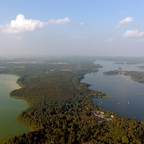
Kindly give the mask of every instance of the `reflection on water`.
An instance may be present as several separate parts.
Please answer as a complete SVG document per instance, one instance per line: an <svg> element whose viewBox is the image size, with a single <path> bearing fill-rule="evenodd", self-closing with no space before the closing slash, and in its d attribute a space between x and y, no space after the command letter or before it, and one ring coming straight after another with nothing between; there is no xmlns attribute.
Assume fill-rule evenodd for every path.
<svg viewBox="0 0 144 144"><path fill-rule="evenodd" d="M0 140L11 135L17 135L21 134L30 130L27 125L21 124L15 121L16 117L24 110L27 108L28 108L28 104L24 101L18 99L12 98L9 95L9 94L12 90L20 88L16 83L17 78L18 78L17 76L7 75L2 75L1 73L0 78Z"/></svg>
<svg viewBox="0 0 144 144"><path fill-rule="evenodd" d="M116 62L107 61L103 61L99 60L94 63L100 64L104 67L103 68L99 68L99 71L95 73L87 74L86 74L84 78L81 82L86 83L88 83L92 86L88 87L93 90L102 91L106 93L111 95L111 97L110 98L106 98L98 99L94 98L93 100L96 104L101 106L104 110L109 110L116 113L121 116L129 117L144 121L144 115L143 117L144 107L144 83L140 83L132 80L130 77L122 75L103 75L104 70L105 71L114 70L118 70L120 66L122 70L131 71L144 71L144 69L137 68L137 66L144 66L144 64L131 65L117 64L113 64Z"/></svg>

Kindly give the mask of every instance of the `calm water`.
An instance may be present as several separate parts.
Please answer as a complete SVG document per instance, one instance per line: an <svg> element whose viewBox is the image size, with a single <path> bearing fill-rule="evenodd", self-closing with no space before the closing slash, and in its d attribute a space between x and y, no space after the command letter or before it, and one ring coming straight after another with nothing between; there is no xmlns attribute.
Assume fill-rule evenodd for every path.
<svg viewBox="0 0 144 144"><path fill-rule="evenodd" d="M140 83L132 80L130 77L122 75L103 75L104 70L105 71L112 70L118 70L119 66L120 68L121 66L122 70L133 71L144 71L144 69L137 68L137 66L144 66L144 64L133 65L115 64L113 63L115 62L107 61L102 61L100 60L95 62L96 64L100 64L104 67L103 68L99 68L99 71L95 73L86 74L84 78L81 82L91 84L90 89L98 91L102 91L112 96L110 98L106 98L98 99L94 98L93 100L97 105L99 104L103 109L111 111L121 116L123 116L137 119L138 120L144 121L144 114L143 116L144 110L144 83Z"/></svg>
<svg viewBox="0 0 144 144"><path fill-rule="evenodd" d="M6 75L0 74L0 140L11 135L18 135L23 133L26 132L30 131L29 127L27 125L21 124L15 121L15 118L24 110L29 107L27 103L24 101L17 99L11 98L9 95L10 92L15 89L19 89L20 87L16 84L17 76L10 75Z"/></svg>

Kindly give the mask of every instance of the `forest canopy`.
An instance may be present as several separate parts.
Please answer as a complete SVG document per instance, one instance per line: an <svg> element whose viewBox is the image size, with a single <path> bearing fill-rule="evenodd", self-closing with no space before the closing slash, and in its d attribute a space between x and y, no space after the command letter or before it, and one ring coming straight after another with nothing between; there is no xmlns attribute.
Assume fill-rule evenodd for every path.
<svg viewBox="0 0 144 144"><path fill-rule="evenodd" d="M38 59L33 59L28 60L24 59L16 59L9 61L2 61L0 64L3 68L0 69L0 73L19 75L17 82L21 87L20 89L12 91L9 95L14 98L19 98L24 100L28 102L29 106L26 110L21 113L15 120L33 127L33 131L31 131L26 134L24 133L17 136L12 136L2 140L1 143L4 144L26 144L49 143L72 144L79 144L89 142L95 144L133 143L143 143L144 127L144 123L133 119L129 119L124 117L120 117L113 113L109 111L102 110L100 106L95 104L92 100L93 97L98 98L109 97L109 95L99 91L93 91L88 88L90 84L84 83L79 82L84 76L84 74L92 72L98 72L97 68L103 67L98 64L95 65L91 60L84 58L59 58L55 59L44 59L46 60Z"/></svg>

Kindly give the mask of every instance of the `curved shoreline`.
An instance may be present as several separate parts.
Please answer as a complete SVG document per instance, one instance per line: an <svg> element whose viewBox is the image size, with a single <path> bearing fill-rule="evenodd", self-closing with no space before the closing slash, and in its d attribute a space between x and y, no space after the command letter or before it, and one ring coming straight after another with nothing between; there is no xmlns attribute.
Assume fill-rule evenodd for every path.
<svg viewBox="0 0 144 144"><path fill-rule="evenodd" d="M144 97L140 97L143 95L143 87L142 83L133 79L129 75L119 74L114 77L115 76L107 76L103 75L103 72L108 71L115 71L115 68L116 70L118 66L113 64L113 62L103 62L99 61L100 64L104 66L104 68L99 71L98 74L92 74L85 76L85 80L81 81L84 83L88 82L91 84L91 88L90 86L89 89L94 90L98 90L102 91L111 95L111 99L98 99L100 100L95 99L94 101L96 105L100 105L102 108L106 110L115 112L118 116L124 116L127 118L132 118L136 120L143 121L144 121L144 117L140 114L139 114L135 111L142 112L143 112L142 107L142 103L140 102L144 100ZM128 67L124 67L125 66L122 67L123 71L131 71L135 68L134 66ZM139 74L140 73L144 73L144 72L135 71L137 70L133 71ZM131 108L133 112L132 113L129 109ZM123 92L121 92L123 87ZM131 91L131 87L133 87L132 89ZM122 108L123 112L121 110ZM123 108L122 106L123 103ZM123 109L125 108L126 110Z"/></svg>
<svg viewBox="0 0 144 144"><path fill-rule="evenodd" d="M4 76L16 76L17 78L15 78L16 80L15 80L15 83L18 86L18 88L14 88L14 89L10 90L9 94L8 94L8 97L10 97L10 98L14 98L14 97L10 96L10 94L14 90L20 89L21 87L17 82L18 79L19 79L19 76L13 74L1 74L1 76L4 75ZM32 127L26 124L28 129L29 128L29 131L31 131L33 129L31 128ZM24 123L22 123L16 120L17 117L14 119L16 121L16 123L18 122L19 124L21 123L21 124L24 124ZM2 141L8 137L10 137L10 136L8 136L1 139L0 141ZM30 106L27 101L23 99L23 101L25 101L28 104L28 107L27 108ZM16 128L18 126L19 127L19 125L16 124ZM18 97L17 99L21 100ZM18 106L16 107L17 110L17 107L20 107ZM19 129L17 129L19 131ZM21 134L21 132L19 134ZM22 112L23 110L21 112ZM16 135L14 134L14 135ZM5 80L6 81L6 80ZM15 97L16 98L16 97ZM9 105L8 105L9 106ZM20 114L20 113L19 113ZM12 119L13 119L13 118ZM14 125L15 126L15 125ZM13 134L12 134L13 135Z"/></svg>
<svg viewBox="0 0 144 144"><path fill-rule="evenodd" d="M31 129L29 130L32 130L33 132L34 128L33 126L28 124L29 123L23 122L17 119L20 114L16 117L15 121L26 125ZM13 90L9 93L9 94L11 98L13 98L25 101L29 106L28 109L30 107L30 103L24 99L16 96L11 96L10 93L15 90L17 90L15 89ZM18 80L20 78L22 78L20 76L12 74L9 75L13 75L18 77L17 81L16 79L16 84L19 85L20 88L18 89L22 88L26 87L25 86L19 83Z"/></svg>
<svg viewBox="0 0 144 144"><path fill-rule="evenodd" d="M27 125L30 129L32 131L37 129L32 125L29 125L28 123L21 121L17 119L18 117L17 118L14 120L17 122ZM25 101L29 106L28 109L30 107L30 103L28 103L25 99L17 97L18 96L10 96L10 97L21 100ZM17 115L19 116L21 114Z"/></svg>
<svg viewBox="0 0 144 144"><path fill-rule="evenodd" d="M75 95L75 93L70 97L71 99L75 98L75 100L68 101L69 103L68 107L69 106L68 110L74 109L73 108L72 104L71 102L79 101L77 102L79 103L75 106L77 107L82 106L82 109L78 109L75 114L76 114L76 116L79 116L79 112L83 111L87 112L87 110L90 111L90 116L86 117L86 118L84 121L86 125L85 125L88 130L89 128L92 130L91 124L94 126L92 122L89 126L85 120L87 120L87 118L91 120L93 120L95 117L93 113L96 109L101 110L101 108L102 107L95 107L95 105L93 101L92 102L92 97L102 97L106 94L101 91L92 91L94 90L87 91L89 85L88 83L84 84L81 84L80 81L86 73L82 73L80 74L75 76L72 75L70 80L71 82L74 81L74 85L75 87L82 86L78 88L83 91L82 95L80 92L82 91L79 91L78 95ZM126 136L129 134L128 131L127 127L129 127L129 124L126 122L131 122L137 124L138 127L143 127L138 125L143 123L136 121L131 121L131 119L123 118L114 114L114 120L110 123L113 125L114 129L116 128L122 132L126 132ZM20 88L20 91L15 91L11 93L12 96L10 97L14 97L18 99L22 99L25 98L24 101L27 101L25 100L26 98L29 102L28 96L32 96L30 93L30 91L28 91L27 95L25 94L28 85L25 83L26 81L22 79L20 79L19 83L23 82L26 86L27 87L22 90ZM54 128L52 123L50 125L47 121L48 127L43 127L45 128L43 129L49 128L48 129L52 127L53 128L51 132L49 134L51 135L55 134L53 133L55 129L55 128L62 129L64 129L63 128L62 124L59 128L59 125L56 124L56 119L55 120L52 118L53 116L53 113L46 113L51 116L51 118L52 122L55 122L56 125L55 126ZM25 116L25 113L21 113L18 121L22 121L22 123L29 122L30 125L34 123L31 122L32 117L31 117L28 112L28 122ZM67 111L67 109L64 109L64 111L62 111L65 115L65 117L62 116L60 120L57 120L62 123L64 118L67 120L71 119L72 120L75 122L77 122L77 118L76 121L75 120L75 115L71 114L69 118L66 113L63 112ZM104 131L109 133L107 134L112 134L112 137L109 137L105 136L106 139L109 139L110 142L113 138L113 135L117 137L118 135L113 132L113 130L109 129L111 131L106 131L108 130ZM119 125L121 120L127 121L123 124L126 124L126 128L121 129L121 128ZM48 132L44 130L38 138L37 143L44 135L48 134L48 133ZM112 113L109 111L102 110L105 114L106 111L106 115L110 116ZM81 133L83 130L83 128L79 127L79 129L74 129L77 131L75 132ZM21 134L20 136L16 136L18 140L14 140L12 137L11 140L15 142L20 140L21 138ZM69 137L69 133L68 131L64 131L64 135L67 137L65 138ZM95 140L99 142L102 141L101 138L97 138L96 136ZM28 144L28 139L27 140L24 135L23 138L26 144L27 142ZM73 124L73 121L66 121L66 125L70 124L72 122ZM105 130L105 126L104 125L100 125L103 130ZM55 113L54 114L57 114L57 119L60 115L59 116L59 111ZM30 109L34 106L32 102L30 105ZM100 132L99 137L103 137L103 133L101 133ZM120 138L120 142L122 138L123 138L121 134ZM45 137L45 140L49 139L49 137ZM32 87L35 83L35 81L33 81L33 84ZM84 114L81 118L83 119L83 116L87 116L85 115ZM96 120L95 123L100 121ZM44 125L45 126L45 120L43 123ZM47 119L48 118L44 115L45 118ZM110 129L110 125L107 125ZM32 132L35 136L35 132ZM91 133L91 136L93 136L93 133ZM42 129L39 129L39 133L41 130ZM76 135L76 139L78 136L79 135ZM65 78L65 75L62 76ZM28 135L26 135L27 138L28 138ZM10 142L10 140L6 141L9 142ZM38 97L41 95L37 95ZM98 123L95 125L99 125ZM136 138L139 140L142 140L140 139ZM79 141L78 139L75 141ZM102 124L104 121L103 119ZM5 141L4 139L3 144ZM49 104L48 102L47 106ZM118 124L118 125L115 124L119 123ZM92 128L96 129L95 128L95 127ZM35 141L34 138L33 141ZM92 141L92 140L93 139L89 140ZM131 142L133 140L132 138ZM61 82L60 85L61 87ZM87 139L89 138L88 136Z"/></svg>

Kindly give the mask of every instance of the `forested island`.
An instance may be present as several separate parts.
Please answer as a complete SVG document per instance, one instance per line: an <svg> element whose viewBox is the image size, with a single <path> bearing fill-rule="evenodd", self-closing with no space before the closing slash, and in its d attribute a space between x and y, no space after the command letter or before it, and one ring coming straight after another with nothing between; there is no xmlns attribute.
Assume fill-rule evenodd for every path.
<svg viewBox="0 0 144 144"><path fill-rule="evenodd" d="M80 81L84 76L84 74L98 71L96 68L102 67L99 65L94 65L94 63L84 58L58 58L54 59L45 59L47 60L37 59L29 60L23 59L19 59L7 60L0 62L0 66L5 67L0 69L0 74L11 74L19 76L17 82L21 87L20 89L12 91L10 94L11 97L25 100L29 104L29 108L22 112L16 119L16 121L26 124L34 129L26 134L24 133L17 136L11 136L1 141L2 144L29 144L46 143L75 144L80 144L90 142L93 144L109 144L124 143L139 144L144 143L144 122L128 118L122 117L117 116L116 114L109 111L102 110L100 106L95 104L92 100L93 97L98 98L109 97L109 95L99 91L93 91L88 88L90 84L84 83L80 83Z"/></svg>
<svg viewBox="0 0 144 144"><path fill-rule="evenodd" d="M143 83L144 83L144 72L134 71L121 71L114 70L106 72L105 72L102 74L109 75L113 75L120 74L124 74L125 76L129 76L132 80L137 81Z"/></svg>

